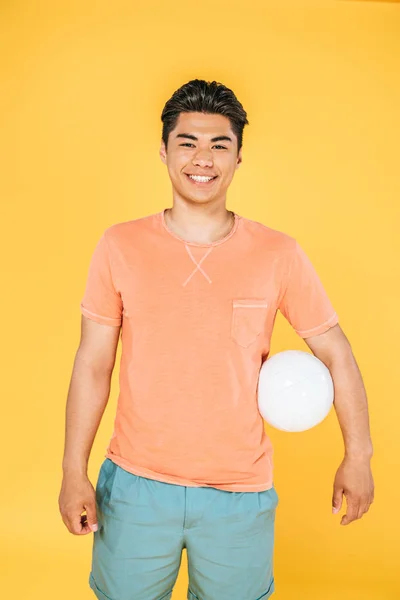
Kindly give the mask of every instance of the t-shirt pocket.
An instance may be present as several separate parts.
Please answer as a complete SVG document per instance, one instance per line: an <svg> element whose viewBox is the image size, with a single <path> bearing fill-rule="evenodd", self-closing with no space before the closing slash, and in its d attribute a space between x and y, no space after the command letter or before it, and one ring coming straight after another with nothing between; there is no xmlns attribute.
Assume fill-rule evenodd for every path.
<svg viewBox="0 0 400 600"><path fill-rule="evenodd" d="M239 345L246 348L254 342L263 330L266 322L268 308L269 304L265 298L261 299L257 298L235 298L232 302L231 331L231 338Z"/></svg>

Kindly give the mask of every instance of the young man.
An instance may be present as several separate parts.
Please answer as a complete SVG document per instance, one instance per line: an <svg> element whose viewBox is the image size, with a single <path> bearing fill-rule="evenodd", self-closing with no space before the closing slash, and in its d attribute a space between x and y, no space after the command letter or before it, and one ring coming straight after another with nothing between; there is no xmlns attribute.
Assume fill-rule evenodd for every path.
<svg viewBox="0 0 400 600"><path fill-rule="evenodd" d="M256 392L260 366L268 356L275 315L279 309L317 357L329 367L335 386L335 406L345 442L345 455L334 480L333 507L337 513L346 494L348 511L341 521L344 525L362 516L373 500L373 482L370 465L372 453L366 397L361 377L348 340L339 325L337 316L310 261L294 238L226 210L227 189L242 160L242 134L248 116L231 90L218 83L194 79L178 89L164 107L161 155L172 181L173 207L146 217L112 225L105 230L93 253L82 303L82 334L68 393L64 473L59 502L62 518L70 532L79 535L94 531L92 566L88 582L99 600L169 600L178 574L183 547L187 549L189 572L188 600L267 600L274 592L273 560L275 511L279 499L273 484L272 447L257 407ZM88 457L109 395L111 379L120 332L122 339L119 398L114 430L94 489L87 476Z"/></svg>

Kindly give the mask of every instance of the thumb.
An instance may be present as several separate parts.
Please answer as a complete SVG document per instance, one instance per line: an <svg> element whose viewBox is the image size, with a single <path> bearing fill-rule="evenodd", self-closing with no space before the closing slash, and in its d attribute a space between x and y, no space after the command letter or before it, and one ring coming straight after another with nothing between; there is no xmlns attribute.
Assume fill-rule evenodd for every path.
<svg viewBox="0 0 400 600"><path fill-rule="evenodd" d="M334 491L332 499L332 510L333 514L337 514L340 510L342 506L343 494L343 490L339 488L338 488L334 490Z"/></svg>
<svg viewBox="0 0 400 600"><path fill-rule="evenodd" d="M96 512L96 508L95 503L90 503L85 506L86 510L87 518L87 524L89 527L93 532L98 530L97 517Z"/></svg>

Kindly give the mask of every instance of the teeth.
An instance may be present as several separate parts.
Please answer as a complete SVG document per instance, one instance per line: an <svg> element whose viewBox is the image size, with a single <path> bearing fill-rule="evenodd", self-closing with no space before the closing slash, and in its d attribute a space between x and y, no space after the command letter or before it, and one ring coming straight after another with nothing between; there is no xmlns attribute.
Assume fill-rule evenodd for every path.
<svg viewBox="0 0 400 600"><path fill-rule="evenodd" d="M213 177L199 176L189 175L190 178L196 181L201 182L205 182L209 181L214 178Z"/></svg>

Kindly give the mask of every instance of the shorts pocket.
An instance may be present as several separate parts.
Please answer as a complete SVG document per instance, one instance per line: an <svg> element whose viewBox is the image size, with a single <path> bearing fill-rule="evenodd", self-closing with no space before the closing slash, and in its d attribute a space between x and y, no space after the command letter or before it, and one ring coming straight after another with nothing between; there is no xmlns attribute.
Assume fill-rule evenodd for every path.
<svg viewBox="0 0 400 600"><path fill-rule="evenodd" d="M156 600L170 600L172 596L173 590L170 590L170 591L164 594Z"/></svg>
<svg viewBox="0 0 400 600"><path fill-rule="evenodd" d="M272 577L270 584L266 592L265 592L260 596L256 599L259 600L266 600L272 595L275 590L275 584L274 577Z"/></svg>
<svg viewBox="0 0 400 600"><path fill-rule="evenodd" d="M269 305L266 299L252 298L237 298L232 300L231 333L231 338L239 345L246 348L253 343L264 329Z"/></svg>
<svg viewBox="0 0 400 600"><path fill-rule="evenodd" d="M260 513L274 512L279 502L279 497L274 486L266 490L259 492L257 492L259 509Z"/></svg>
<svg viewBox="0 0 400 600"><path fill-rule="evenodd" d="M100 507L103 512L109 512L110 503L112 496L112 492L118 471L118 467L111 459L107 458L103 461L100 469L96 489L96 500L98 507Z"/></svg>

